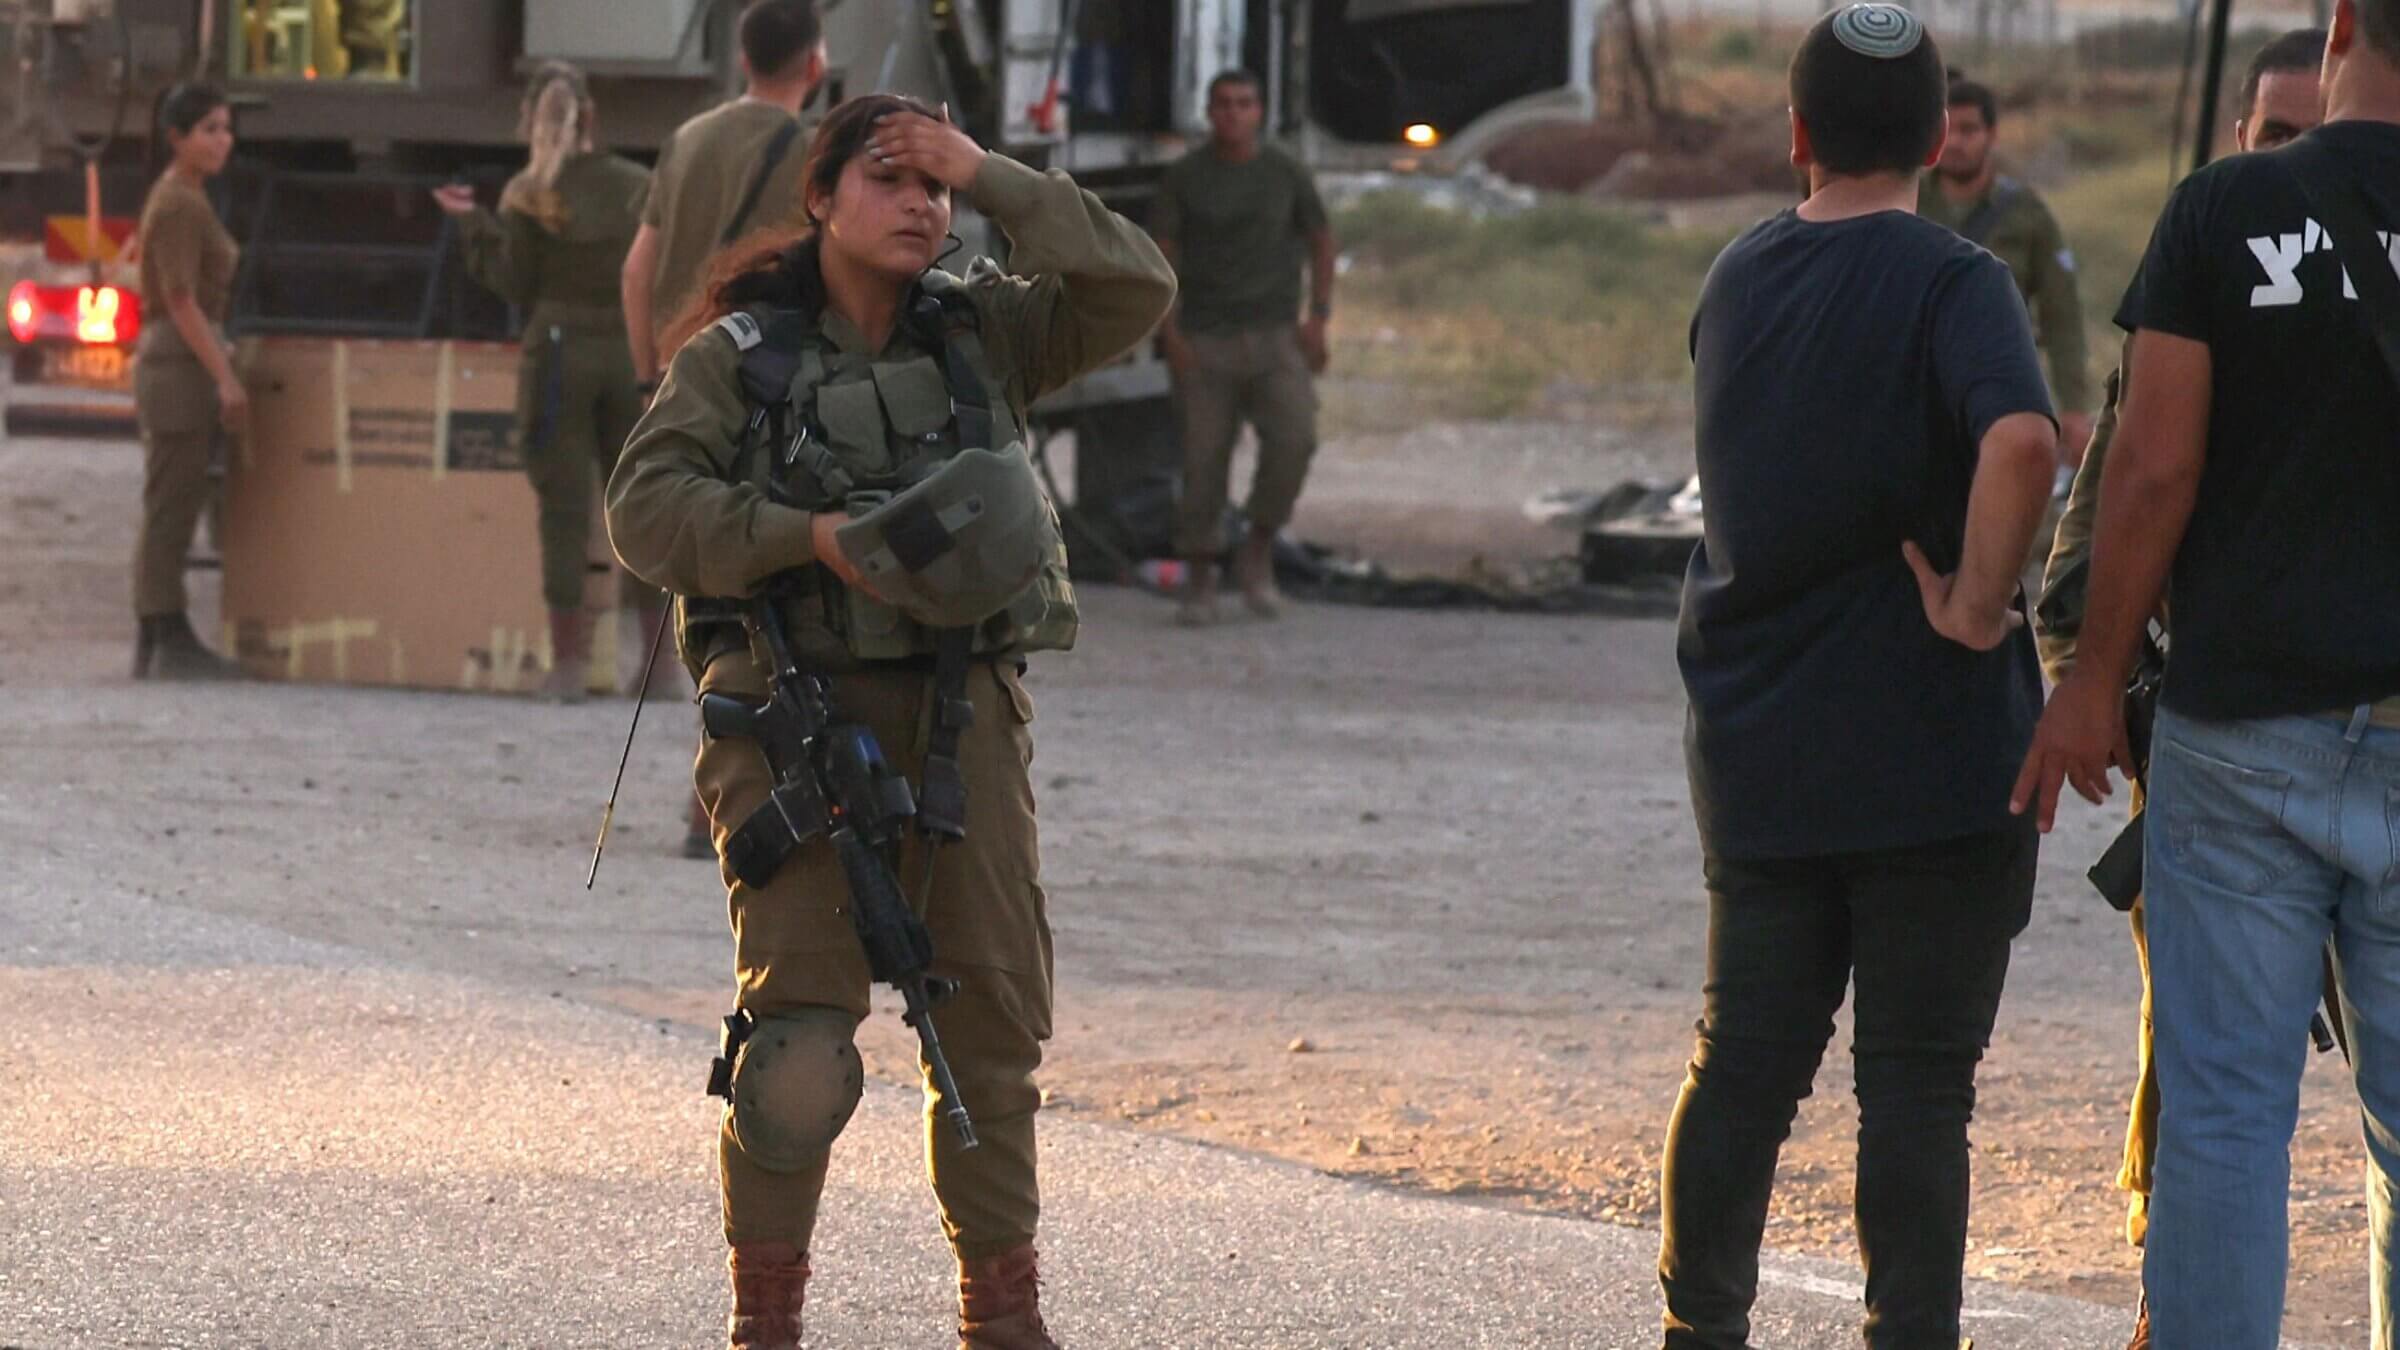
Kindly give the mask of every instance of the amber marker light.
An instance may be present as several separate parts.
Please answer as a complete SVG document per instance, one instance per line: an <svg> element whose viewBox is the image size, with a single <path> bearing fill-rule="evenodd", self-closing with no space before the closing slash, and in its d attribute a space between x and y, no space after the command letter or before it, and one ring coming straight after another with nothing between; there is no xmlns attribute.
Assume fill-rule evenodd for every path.
<svg viewBox="0 0 2400 1350"><path fill-rule="evenodd" d="M1412 123L1404 129L1403 136L1404 141L1411 146L1420 149L1431 149L1440 141L1440 132L1429 123Z"/></svg>

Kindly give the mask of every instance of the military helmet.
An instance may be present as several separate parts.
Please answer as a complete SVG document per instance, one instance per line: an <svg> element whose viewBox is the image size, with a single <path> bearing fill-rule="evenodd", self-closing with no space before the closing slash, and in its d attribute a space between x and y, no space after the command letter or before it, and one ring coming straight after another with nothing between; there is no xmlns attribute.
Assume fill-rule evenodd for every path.
<svg viewBox="0 0 2400 1350"><path fill-rule="evenodd" d="M965 449L920 482L860 512L836 532L835 541L872 592L920 623L937 629L975 626L1000 611L1032 584L1059 541L1057 521L1021 444L1001 450Z"/></svg>

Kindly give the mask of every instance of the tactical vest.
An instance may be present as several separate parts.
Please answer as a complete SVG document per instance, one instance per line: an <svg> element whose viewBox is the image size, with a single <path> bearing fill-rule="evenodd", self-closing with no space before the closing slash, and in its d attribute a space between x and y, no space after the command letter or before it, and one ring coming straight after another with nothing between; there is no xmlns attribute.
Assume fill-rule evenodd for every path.
<svg viewBox="0 0 2400 1350"><path fill-rule="evenodd" d="M856 516L922 480L964 448L987 446L1027 455L1023 423L991 372L978 332L979 314L960 279L938 271L927 273L907 303L899 341L882 358L842 351L825 338L814 315L794 309L739 310L718 323L741 351L739 376L750 415L727 477L754 484L773 501L808 511L845 511ZM935 656L940 634L865 592L845 586L823 565L810 565L787 605L786 617L800 658L825 670ZM1063 544L1056 545L1032 585L973 630L971 650L980 657L1072 648L1080 623ZM722 648L742 642L737 621L721 606L685 601L679 631L685 661L697 672Z"/></svg>

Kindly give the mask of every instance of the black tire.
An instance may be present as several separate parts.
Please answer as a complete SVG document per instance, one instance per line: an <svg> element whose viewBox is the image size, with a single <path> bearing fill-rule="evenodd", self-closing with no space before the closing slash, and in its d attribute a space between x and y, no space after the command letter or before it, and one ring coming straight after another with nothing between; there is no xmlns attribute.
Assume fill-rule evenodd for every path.
<svg viewBox="0 0 2400 1350"><path fill-rule="evenodd" d="M1590 529L1583 536L1580 557L1584 582L1595 584L1617 584L1647 577L1684 575L1701 538L1699 519L1673 516L1648 516L1611 520Z"/></svg>

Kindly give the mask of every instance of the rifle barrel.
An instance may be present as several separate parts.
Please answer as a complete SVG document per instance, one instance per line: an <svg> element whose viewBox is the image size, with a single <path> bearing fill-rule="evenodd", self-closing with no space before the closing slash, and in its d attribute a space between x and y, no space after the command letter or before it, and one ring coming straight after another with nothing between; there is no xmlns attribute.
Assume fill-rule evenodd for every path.
<svg viewBox="0 0 2400 1350"><path fill-rule="evenodd" d="M971 1117L963 1101L929 1014L930 999L921 976L902 991L910 1009L905 1019L918 1031L922 1053L936 1089L944 1104L942 1115L957 1135L961 1148L971 1150L980 1145Z"/></svg>

